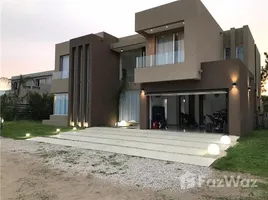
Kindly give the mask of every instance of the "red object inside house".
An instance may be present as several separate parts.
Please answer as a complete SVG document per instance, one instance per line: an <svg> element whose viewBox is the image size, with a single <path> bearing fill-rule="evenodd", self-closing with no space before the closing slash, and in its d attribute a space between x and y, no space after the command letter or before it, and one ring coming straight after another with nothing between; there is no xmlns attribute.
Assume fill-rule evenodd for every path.
<svg viewBox="0 0 268 200"><path fill-rule="evenodd" d="M153 124L152 129L159 129L159 122L158 121L154 121Z"/></svg>

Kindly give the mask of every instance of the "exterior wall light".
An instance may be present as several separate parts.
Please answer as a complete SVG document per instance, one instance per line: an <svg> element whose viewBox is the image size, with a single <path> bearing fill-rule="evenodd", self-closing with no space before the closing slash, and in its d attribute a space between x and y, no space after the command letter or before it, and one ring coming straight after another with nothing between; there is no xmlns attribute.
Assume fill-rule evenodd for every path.
<svg viewBox="0 0 268 200"><path fill-rule="evenodd" d="M248 87L248 91L251 91L251 87L249 85Z"/></svg>
<svg viewBox="0 0 268 200"><path fill-rule="evenodd" d="M233 88L237 87L237 83L235 82L232 83Z"/></svg>
<svg viewBox="0 0 268 200"><path fill-rule="evenodd" d="M122 49L119 51L123 52L125 50Z"/></svg>

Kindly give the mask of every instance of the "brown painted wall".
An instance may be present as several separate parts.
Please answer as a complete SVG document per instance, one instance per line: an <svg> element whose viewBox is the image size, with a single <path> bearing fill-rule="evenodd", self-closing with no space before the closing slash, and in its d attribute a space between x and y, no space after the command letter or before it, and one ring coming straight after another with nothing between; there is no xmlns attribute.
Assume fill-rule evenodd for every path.
<svg viewBox="0 0 268 200"><path fill-rule="evenodd" d="M245 66L240 60L234 60L218 61L214 62L202 63L202 79L199 81L188 80L182 81L165 82L157 83L147 83L140 85L145 91L145 93L156 93L188 91L219 89L227 89L229 92L229 133L233 135L242 135L246 134L252 130L253 124L253 120L254 113L252 108L250 111L246 108L250 107L249 102L247 81L249 74L252 78L252 75ZM140 121L140 125L141 129L146 129L149 127L148 118L148 105L148 96L141 96ZM233 88L232 83L237 82L237 87ZM252 92L252 98L253 98L255 92Z"/></svg>
<svg viewBox="0 0 268 200"><path fill-rule="evenodd" d="M69 86L69 79L54 79L53 81L52 79L51 88L51 93L68 93L69 89L68 84Z"/></svg>
<svg viewBox="0 0 268 200"><path fill-rule="evenodd" d="M102 32L102 37L92 34L73 39L70 42L70 50L71 54L70 59L70 78L69 85L70 89L69 96L69 113L68 117L69 121L73 121L76 126L80 121L82 127L84 126L83 121L88 122L89 126L112 125L116 122L116 95L119 82L119 54L110 49L110 44L115 42L115 38L112 36ZM89 44L90 52L89 60L86 60L86 48ZM82 48L82 60L79 59L79 49ZM81 67L82 73L80 76L78 72L80 61L82 68ZM86 75L88 70L90 71L89 80L87 80ZM89 92L89 102L86 102L86 96ZM89 114L87 116L86 114L87 109ZM89 68L87 66L87 62L89 62ZM82 109L80 108L80 101ZM86 121L86 117L89 119Z"/></svg>
<svg viewBox="0 0 268 200"><path fill-rule="evenodd" d="M55 68L54 66L55 72L61 71L60 70L60 57L64 55L68 55L69 53L69 41L61 43L55 45ZM68 93L69 89L69 83L68 85L69 79L53 79L51 85L51 93Z"/></svg>
<svg viewBox="0 0 268 200"><path fill-rule="evenodd" d="M67 55L69 54L69 41L65 41L67 42L60 43L55 45L55 71L60 71L60 56Z"/></svg>
<svg viewBox="0 0 268 200"><path fill-rule="evenodd" d="M180 80L193 79L197 80L201 78L199 72L201 68L201 63L204 62L220 60L223 58L223 42L222 29L214 19L200 0L180 0L182 1L177 1L137 13L135 17L136 32L146 35L147 40L146 51L147 55L155 55L155 35L158 35L162 33L150 34L146 34L146 30L170 24L184 21L185 23L183 28L184 34L184 43L185 59L183 63L142 68L135 69L135 83L144 83L162 81ZM163 15L163 13L170 13L167 15ZM177 30L173 30L175 34Z"/></svg>

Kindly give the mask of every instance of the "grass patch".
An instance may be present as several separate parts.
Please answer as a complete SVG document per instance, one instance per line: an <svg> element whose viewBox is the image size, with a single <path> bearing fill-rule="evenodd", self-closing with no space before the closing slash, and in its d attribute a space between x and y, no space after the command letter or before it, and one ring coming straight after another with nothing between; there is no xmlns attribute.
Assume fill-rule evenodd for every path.
<svg viewBox="0 0 268 200"><path fill-rule="evenodd" d="M248 173L259 176L267 178L268 176L268 130L260 130L252 132L249 136L241 137L238 144L227 151L227 155L218 160L214 162L212 166L216 169L220 170L229 171Z"/></svg>
<svg viewBox="0 0 268 200"><path fill-rule="evenodd" d="M41 123L43 122L31 121L13 121L11 122L4 122L4 126L2 130L1 131L1 136L6 137L17 139L27 139L26 134L26 133L30 133L31 136L29 137L46 136L59 134L56 131L57 128L60 128L61 132L67 131L71 131L73 129L66 127L57 127L49 125L45 125Z"/></svg>

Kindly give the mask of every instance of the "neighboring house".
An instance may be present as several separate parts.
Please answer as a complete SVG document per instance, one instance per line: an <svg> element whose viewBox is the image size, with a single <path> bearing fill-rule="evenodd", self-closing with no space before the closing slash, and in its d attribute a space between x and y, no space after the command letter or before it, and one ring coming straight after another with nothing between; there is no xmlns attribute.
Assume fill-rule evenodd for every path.
<svg viewBox="0 0 268 200"><path fill-rule="evenodd" d="M255 115L260 105L260 54L248 26L237 29L233 28L224 32L205 7L200 0L181 0L140 12L135 14L135 30L138 34L121 38L117 38L104 32L96 34L92 34L72 39L68 42L57 44L56 49L55 78L52 82L52 91L55 95L55 110L49 121L43 121L45 123L86 127L108 125L113 125L116 121L116 96L120 79L122 74L122 69L126 70L131 81L129 89L120 103L120 120L134 120L140 123L140 129L149 129L153 127L153 123L157 116L165 119L171 130L193 131L222 132L234 135L245 135L255 128Z"/></svg>
<svg viewBox="0 0 268 200"><path fill-rule="evenodd" d="M21 93L20 93L22 96L26 94L26 92L30 91L34 92L43 93L50 93L52 76L53 71L43 71L45 72L40 72L22 75L23 78L27 79L27 81L24 88L21 88ZM20 75L16 76L11 77L12 87L12 89L17 89L19 85Z"/></svg>

